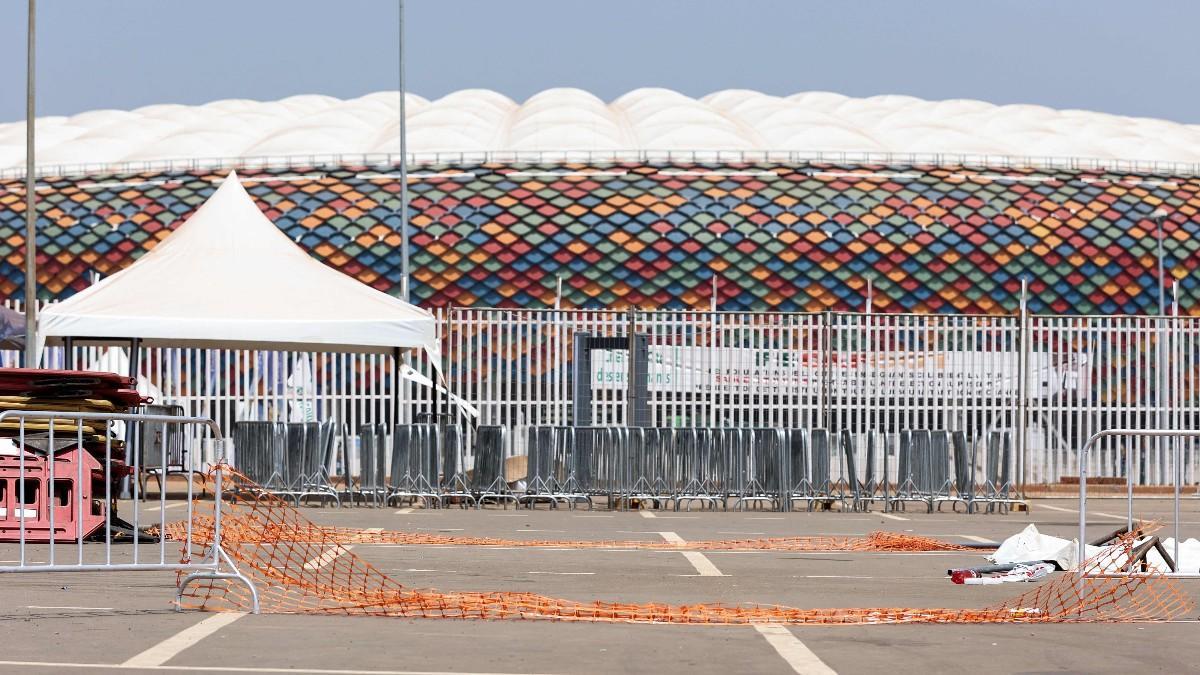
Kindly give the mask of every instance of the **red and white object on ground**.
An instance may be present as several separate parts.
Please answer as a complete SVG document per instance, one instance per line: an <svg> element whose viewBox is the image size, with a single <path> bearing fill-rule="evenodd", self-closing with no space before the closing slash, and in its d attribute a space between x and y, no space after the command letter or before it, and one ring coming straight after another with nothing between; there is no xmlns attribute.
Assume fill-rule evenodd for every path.
<svg viewBox="0 0 1200 675"><path fill-rule="evenodd" d="M24 449L24 474L21 473L21 457L16 454L0 455L0 542L13 543L20 541L23 516L25 541L29 543L73 542L94 532L104 525L107 505L103 504L103 493L95 495L96 487L103 491L103 471L99 461L83 449L73 447L54 454L54 492L50 491L50 463L44 454ZM82 482L78 481L82 462ZM21 486L23 480L24 486L23 501ZM53 527L50 519L53 511Z"/></svg>
<svg viewBox="0 0 1200 675"><path fill-rule="evenodd" d="M1056 568L1053 563L1039 562L1026 565L1018 565L1010 570L994 573L984 573L971 569L965 569L953 570L951 577L952 583L966 585L989 585L1016 582L1034 582L1048 577Z"/></svg>

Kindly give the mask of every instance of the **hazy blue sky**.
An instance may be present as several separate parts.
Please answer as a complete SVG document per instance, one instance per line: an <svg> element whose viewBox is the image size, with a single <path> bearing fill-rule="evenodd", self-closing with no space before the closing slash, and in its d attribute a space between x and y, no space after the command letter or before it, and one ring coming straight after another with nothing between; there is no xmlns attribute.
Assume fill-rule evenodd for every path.
<svg viewBox="0 0 1200 675"><path fill-rule="evenodd" d="M931 99L976 98L998 103L1022 102L1200 122L1200 77L1196 75L1200 1L1038 0L1004 2L979 0L536 0L408 0L408 88L429 98L467 87L490 87L518 100L554 85L582 87L608 100L639 86L664 86L697 96L725 88L749 88L776 94L827 89L856 97L896 92ZM233 96L268 100L305 92L347 97L397 87L397 9L394 0L43 0L39 2L39 114L66 114L99 108L130 108L153 103L199 103ZM0 0L0 122L23 118L25 0Z"/></svg>

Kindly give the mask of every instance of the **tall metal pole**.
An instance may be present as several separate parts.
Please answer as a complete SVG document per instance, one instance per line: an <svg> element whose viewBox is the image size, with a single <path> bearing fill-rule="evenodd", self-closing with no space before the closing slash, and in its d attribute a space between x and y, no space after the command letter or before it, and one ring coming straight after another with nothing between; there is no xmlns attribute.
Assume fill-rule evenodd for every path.
<svg viewBox="0 0 1200 675"><path fill-rule="evenodd" d="M405 70L404 54L405 48L404 25L404 0L398 0L399 6L399 92L400 98L399 105L400 161L401 201L400 225L401 229L401 276L401 298L407 302L410 298L409 239L409 204L407 162Z"/></svg>
<svg viewBox="0 0 1200 675"><path fill-rule="evenodd" d="M36 366L36 352L37 348L36 331L37 323L36 290L36 211L35 166L35 34L36 0L28 0L26 124L26 146L25 217L26 227L24 253L25 259L25 367L32 368Z"/></svg>

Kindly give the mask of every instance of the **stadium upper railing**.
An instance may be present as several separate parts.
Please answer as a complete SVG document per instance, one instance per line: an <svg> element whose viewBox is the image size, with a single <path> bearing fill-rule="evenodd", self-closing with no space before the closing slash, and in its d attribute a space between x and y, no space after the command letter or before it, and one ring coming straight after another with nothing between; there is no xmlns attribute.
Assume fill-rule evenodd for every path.
<svg viewBox="0 0 1200 675"><path fill-rule="evenodd" d="M1183 162L1066 157L939 153L903 153L838 151L682 150L539 150L533 151L424 152L409 154L409 165L467 165L487 163L538 164L564 162L599 163L635 162L650 163L754 163L777 164L820 163L901 166L961 166L995 169L1027 169L1073 171L1092 171L1171 176L1200 176L1200 163ZM400 153L337 153L225 158L192 158L160 160L38 165L37 176L53 177L233 169L269 169L329 166L396 166ZM25 170L22 166L0 169L0 180L24 178Z"/></svg>

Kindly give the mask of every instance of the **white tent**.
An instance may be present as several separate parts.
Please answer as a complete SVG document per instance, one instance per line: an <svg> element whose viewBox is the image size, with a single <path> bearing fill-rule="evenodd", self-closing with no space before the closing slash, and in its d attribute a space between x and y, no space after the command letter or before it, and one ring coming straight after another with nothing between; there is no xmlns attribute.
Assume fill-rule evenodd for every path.
<svg viewBox="0 0 1200 675"><path fill-rule="evenodd" d="M426 311L367 286L309 256L265 217L232 172L205 204L177 230L131 266L63 302L48 306L39 316L39 341L61 342L63 338L114 340L137 338L145 345L312 351L390 352L394 349L424 348L438 365L435 318Z"/></svg>

